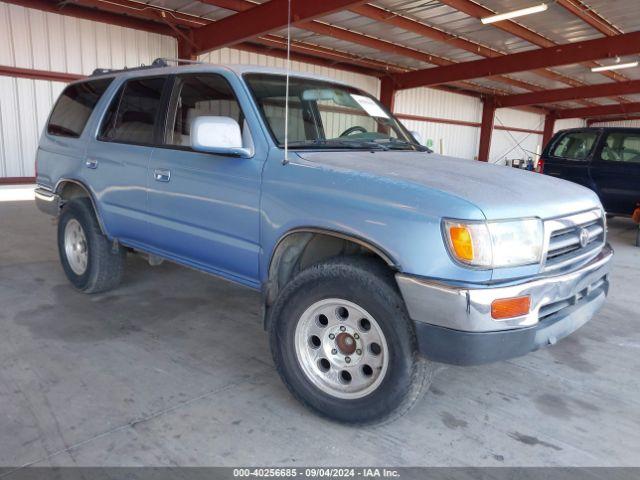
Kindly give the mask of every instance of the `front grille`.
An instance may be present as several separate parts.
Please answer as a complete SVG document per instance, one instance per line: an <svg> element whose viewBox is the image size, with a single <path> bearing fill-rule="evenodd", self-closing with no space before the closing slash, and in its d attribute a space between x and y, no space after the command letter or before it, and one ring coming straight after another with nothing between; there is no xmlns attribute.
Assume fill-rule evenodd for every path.
<svg viewBox="0 0 640 480"><path fill-rule="evenodd" d="M589 259L598 254L605 242L605 223L602 211L595 210L545 222L545 231L548 232L549 238L544 271L551 271L564 269ZM586 243L581 245L581 235L583 230L587 232Z"/></svg>
<svg viewBox="0 0 640 480"><path fill-rule="evenodd" d="M608 292L608 282L606 274L573 296L569 298L554 302L543 306L539 311L539 323L557 314L562 314L565 309L581 304L591 299L603 291Z"/></svg>

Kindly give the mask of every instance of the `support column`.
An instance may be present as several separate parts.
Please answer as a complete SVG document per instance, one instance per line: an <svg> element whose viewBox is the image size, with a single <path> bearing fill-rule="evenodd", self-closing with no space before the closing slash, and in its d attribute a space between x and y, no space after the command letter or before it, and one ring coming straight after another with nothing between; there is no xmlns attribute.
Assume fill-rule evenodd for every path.
<svg viewBox="0 0 640 480"><path fill-rule="evenodd" d="M178 46L178 58L186 60L196 60L197 56L192 42L190 42L186 39L180 36L177 38Z"/></svg>
<svg viewBox="0 0 640 480"><path fill-rule="evenodd" d="M494 127L495 114L496 106L494 97L487 97L483 99L482 123L481 124L478 160L488 162L490 150L492 135Z"/></svg>
<svg viewBox="0 0 640 480"><path fill-rule="evenodd" d="M545 120L542 143L542 148L544 148L552 137L554 132L555 123L556 119L555 112L550 112L546 115Z"/></svg>
<svg viewBox="0 0 640 480"><path fill-rule="evenodd" d="M395 85L393 81L390 77L383 77L381 80L380 98L380 102L389 109L390 112L393 113L394 105L394 99L396 91Z"/></svg>

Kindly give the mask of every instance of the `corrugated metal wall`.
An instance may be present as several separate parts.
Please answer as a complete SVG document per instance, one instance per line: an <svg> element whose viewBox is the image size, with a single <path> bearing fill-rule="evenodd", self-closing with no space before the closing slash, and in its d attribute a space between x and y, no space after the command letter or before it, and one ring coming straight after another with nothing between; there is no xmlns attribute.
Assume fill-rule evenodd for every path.
<svg viewBox="0 0 640 480"><path fill-rule="evenodd" d="M504 164L506 160L521 159L526 159L531 158L537 161L537 155L541 152L542 146L542 135L533 133L494 129L491 146L490 155L490 161L495 163ZM531 130L542 131L544 127L545 118L543 115L512 109L498 109L496 112L494 125L497 127L514 127Z"/></svg>
<svg viewBox="0 0 640 480"><path fill-rule="evenodd" d="M573 128L581 128L586 126L586 121L583 119L560 119L555 122L554 132L561 130Z"/></svg>
<svg viewBox="0 0 640 480"><path fill-rule="evenodd" d="M426 88L419 88L397 92L395 102L395 113L479 123L482 119L482 104L480 100L472 97ZM472 159L478 156L480 127L411 120L402 120L409 129L419 131L425 141L429 139L433 141L434 148L437 152L459 157ZM538 134L499 130L493 131L490 153L490 161L504 164L506 159L525 159L531 156L535 158L536 153L541 146L542 136ZM515 127L540 131L544 128L544 116L513 109L498 109L496 113L495 126Z"/></svg>
<svg viewBox="0 0 640 480"><path fill-rule="evenodd" d="M252 53L229 48L224 48L199 56L198 60L215 64L222 64L235 65L239 64L248 65L254 65L278 68L285 68L287 62L283 59L260 54ZM380 82L377 78L369 76L321 66L291 61L291 69L295 71L320 75L341 81L357 87L377 97L379 96Z"/></svg>
<svg viewBox="0 0 640 480"><path fill-rule="evenodd" d="M119 68L149 63L158 57L176 57L177 47L174 38L26 8L0 2L0 64L19 67L70 73L89 74L96 68ZM34 175L34 159L39 137L52 105L65 84L49 81L22 79L0 76L0 177L30 177Z"/></svg>
<svg viewBox="0 0 640 480"><path fill-rule="evenodd" d="M472 122L479 122L482 114L482 105L479 99L428 88L418 88L396 92L394 113ZM411 120L402 120L407 128L420 133L424 141L431 140L433 144L433 148L436 152L463 158L474 158L478 154L479 128L471 126L465 126L442 123Z"/></svg>

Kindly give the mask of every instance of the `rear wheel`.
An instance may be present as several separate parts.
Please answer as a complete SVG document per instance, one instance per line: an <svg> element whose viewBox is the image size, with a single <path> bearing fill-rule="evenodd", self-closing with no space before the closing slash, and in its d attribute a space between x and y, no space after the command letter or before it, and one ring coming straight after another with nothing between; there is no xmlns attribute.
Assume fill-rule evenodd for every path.
<svg viewBox="0 0 640 480"><path fill-rule="evenodd" d="M343 257L313 266L302 272L280 293L270 313L270 338L274 361L283 380L295 397L308 407L321 415L343 422L360 424L390 421L406 413L419 399L430 383L433 371L432 363L418 356L414 329L393 280L385 268L365 258L355 257Z"/></svg>
<svg viewBox="0 0 640 480"><path fill-rule="evenodd" d="M77 198L66 203L59 218L58 229L58 246L60 259L67 278L77 289L87 293L94 293L103 292L114 288L120 283L124 266L125 252L123 248L119 246L113 247L107 238L102 234L91 203L88 198Z"/></svg>

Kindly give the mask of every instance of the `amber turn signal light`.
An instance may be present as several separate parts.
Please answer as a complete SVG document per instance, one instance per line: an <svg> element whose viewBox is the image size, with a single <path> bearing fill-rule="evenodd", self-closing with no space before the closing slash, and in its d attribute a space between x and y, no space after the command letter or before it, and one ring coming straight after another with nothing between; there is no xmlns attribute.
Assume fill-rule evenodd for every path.
<svg viewBox="0 0 640 480"><path fill-rule="evenodd" d="M529 296L517 297L494 300L491 305L491 312L492 318L498 320L512 318L527 315L530 310L531 302Z"/></svg>
<svg viewBox="0 0 640 480"><path fill-rule="evenodd" d="M450 237L453 248L456 255L460 260L472 261L474 257L473 246L471 235L468 229L462 226L452 226L450 229Z"/></svg>

